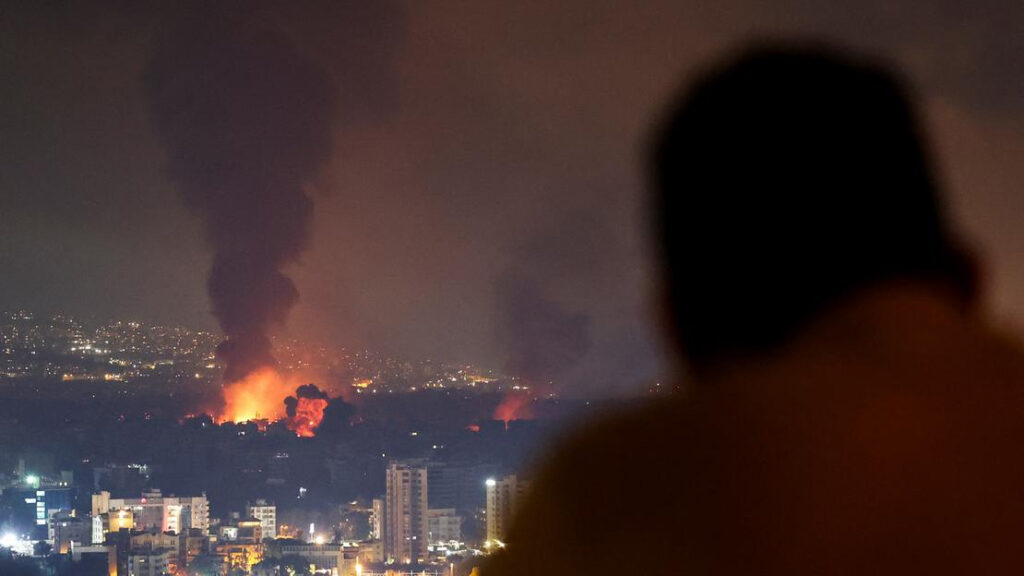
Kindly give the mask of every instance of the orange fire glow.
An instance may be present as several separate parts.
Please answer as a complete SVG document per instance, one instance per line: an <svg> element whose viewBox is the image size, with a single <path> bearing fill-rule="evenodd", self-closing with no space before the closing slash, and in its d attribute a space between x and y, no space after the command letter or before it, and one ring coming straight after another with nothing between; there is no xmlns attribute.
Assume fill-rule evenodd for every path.
<svg viewBox="0 0 1024 576"><path fill-rule="evenodd" d="M236 423L262 419L275 420L285 416L284 398L294 393L295 386L274 369L267 367L251 373L243 379L227 385L223 390L224 408L216 420L220 423L231 421Z"/></svg>
<svg viewBox="0 0 1024 576"><path fill-rule="evenodd" d="M299 397L297 400L296 410L294 419L288 420L288 428L296 433L297 436L304 437L313 437L315 428L321 423L324 415L324 411L328 405L328 401L321 398L311 398Z"/></svg>
<svg viewBox="0 0 1024 576"><path fill-rule="evenodd" d="M316 428L322 420L329 401L323 398L296 397L295 418L287 418L285 399L290 396L294 397L299 386L310 381L310 374L282 374L270 366L253 372L243 379L225 386L223 390L224 409L216 419L218 423L233 422L239 423L251 421L264 422L286 419L287 427L301 437L312 437Z"/></svg>
<svg viewBox="0 0 1024 576"><path fill-rule="evenodd" d="M530 419L534 417L531 409L529 396L524 394L519 394L507 393L496 408L493 414L493 419L505 421L506 428L512 420Z"/></svg>

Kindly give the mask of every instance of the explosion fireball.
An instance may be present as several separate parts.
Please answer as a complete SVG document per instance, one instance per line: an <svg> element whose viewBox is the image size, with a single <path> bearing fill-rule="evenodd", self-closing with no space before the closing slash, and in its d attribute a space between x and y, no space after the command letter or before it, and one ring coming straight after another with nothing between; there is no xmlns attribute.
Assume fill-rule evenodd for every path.
<svg viewBox="0 0 1024 576"><path fill-rule="evenodd" d="M295 431L297 436L304 437L313 437L316 429L322 421L328 401L323 399L319 399L299 398L297 402L296 417L289 419L288 425L291 430Z"/></svg>
<svg viewBox="0 0 1024 576"><path fill-rule="evenodd" d="M323 420L324 412L330 401L329 396L312 383L298 387L295 396L289 396L283 401L286 406L288 428L301 437L311 437L315 435L315 430Z"/></svg>

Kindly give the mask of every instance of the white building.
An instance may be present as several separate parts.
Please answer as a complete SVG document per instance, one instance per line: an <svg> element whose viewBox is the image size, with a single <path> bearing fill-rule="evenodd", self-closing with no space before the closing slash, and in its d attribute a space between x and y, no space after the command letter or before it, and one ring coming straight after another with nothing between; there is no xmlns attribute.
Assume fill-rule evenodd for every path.
<svg viewBox="0 0 1024 576"><path fill-rule="evenodd" d="M92 496L92 515L97 516L111 512L131 511L133 519L133 528L139 530L153 530L178 533L190 528L197 528L206 532L209 528L209 504L205 495L193 497L164 497L159 490L153 490L148 492L144 492L140 498L120 499L111 499L109 492L101 492Z"/></svg>
<svg viewBox="0 0 1024 576"><path fill-rule="evenodd" d="M247 505L246 510L247 517L254 518L260 521L263 538L277 538L276 523L276 506L262 499L258 499L254 504Z"/></svg>
<svg viewBox="0 0 1024 576"><path fill-rule="evenodd" d="M428 551L427 467L419 461L391 462L387 470L383 528L384 553L387 560L405 564L426 560Z"/></svg>
<svg viewBox="0 0 1024 576"><path fill-rule="evenodd" d="M106 519L101 515L91 516L91 544L96 545L102 545L105 540L106 529L104 520Z"/></svg>
<svg viewBox="0 0 1024 576"><path fill-rule="evenodd" d="M372 511L370 519L370 529L369 540L381 540L383 537L383 525L385 514L385 506L383 498L376 498L372 500Z"/></svg>

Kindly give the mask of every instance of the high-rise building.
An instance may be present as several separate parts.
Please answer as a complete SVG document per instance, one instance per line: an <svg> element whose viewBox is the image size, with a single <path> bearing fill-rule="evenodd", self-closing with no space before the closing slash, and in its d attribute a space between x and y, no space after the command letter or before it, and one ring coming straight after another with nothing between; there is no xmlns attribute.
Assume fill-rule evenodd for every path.
<svg viewBox="0 0 1024 576"><path fill-rule="evenodd" d="M489 464L449 463L431 462L428 466L428 482L429 488L428 501L431 508L455 508L459 514L466 514L485 506L484 480L497 474L496 467Z"/></svg>
<svg viewBox="0 0 1024 576"><path fill-rule="evenodd" d="M389 463L386 476L386 492L384 506L384 553L388 560L401 563L415 563L426 559L428 540L427 467L420 461L396 462Z"/></svg>
<svg viewBox="0 0 1024 576"><path fill-rule="evenodd" d="M460 469L446 463L430 462L428 466L428 501L431 508L441 509L456 508L458 497L458 484Z"/></svg>
<svg viewBox="0 0 1024 576"><path fill-rule="evenodd" d="M277 538L276 523L276 506L262 499L258 499L254 504L247 504L246 511L246 515L251 518L254 518L260 521L263 538Z"/></svg>
<svg viewBox="0 0 1024 576"><path fill-rule="evenodd" d="M503 541L511 524L513 515L528 486L527 481L519 480L513 474L496 479L492 478L486 479L486 506L487 542L491 543Z"/></svg>

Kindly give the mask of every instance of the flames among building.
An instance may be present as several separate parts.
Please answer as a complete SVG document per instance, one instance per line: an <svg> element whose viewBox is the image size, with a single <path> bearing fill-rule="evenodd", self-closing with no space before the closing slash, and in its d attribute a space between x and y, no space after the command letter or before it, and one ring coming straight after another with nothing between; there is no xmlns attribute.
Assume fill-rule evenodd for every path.
<svg viewBox="0 0 1024 576"><path fill-rule="evenodd" d="M264 422L284 419L287 427L301 437L313 437L332 398L313 383L299 384L301 375L283 375L277 370L267 367L253 372L244 378L226 386L223 392L225 403L217 422Z"/></svg>
<svg viewBox="0 0 1024 576"><path fill-rule="evenodd" d="M250 373L243 378L226 385L223 390L224 406L220 414L217 418L217 422L243 422L261 420L276 420L285 416L284 399L292 394L296 387L296 383L272 367L264 367Z"/></svg>

